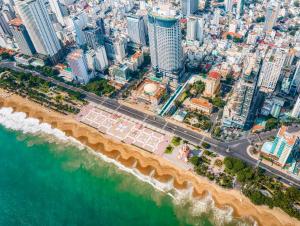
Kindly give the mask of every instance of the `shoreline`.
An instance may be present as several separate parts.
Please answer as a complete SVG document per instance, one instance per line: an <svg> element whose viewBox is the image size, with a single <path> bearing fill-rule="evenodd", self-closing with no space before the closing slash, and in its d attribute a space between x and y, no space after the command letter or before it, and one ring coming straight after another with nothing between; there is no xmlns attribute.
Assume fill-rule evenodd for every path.
<svg viewBox="0 0 300 226"><path fill-rule="evenodd" d="M29 117L37 118L42 122L47 123L60 130L96 151L112 159L116 160L126 167L131 167L134 165L142 174L147 175L154 172L153 177L161 182L165 182L174 179L174 188L181 189L187 188L188 182L194 186L193 193L193 197L201 197L210 192L216 207L221 209L227 206L233 207L233 216L236 218L251 217L260 225L296 225L300 222L297 219L293 218L278 208L271 209L266 206L256 206L238 190L229 190L222 188L206 179L199 176L192 172L180 169L166 160L158 156L149 153L136 147L118 141L100 133L95 129L77 121L71 115L63 115L33 102L14 94L5 98L0 98L0 107L10 107L17 112L24 112Z"/></svg>

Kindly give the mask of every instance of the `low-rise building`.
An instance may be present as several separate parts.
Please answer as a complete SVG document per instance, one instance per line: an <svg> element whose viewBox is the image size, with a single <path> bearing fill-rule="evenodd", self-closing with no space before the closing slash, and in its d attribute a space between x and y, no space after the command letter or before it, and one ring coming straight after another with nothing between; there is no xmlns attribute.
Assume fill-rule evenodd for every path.
<svg viewBox="0 0 300 226"><path fill-rule="evenodd" d="M212 113L213 107L213 105L207 100L203 98L192 98L190 99L186 99L183 104L185 107L191 110L197 110L203 112L203 113L208 115Z"/></svg>
<svg viewBox="0 0 300 226"><path fill-rule="evenodd" d="M109 73L112 79L117 83L124 84L129 81L130 77L129 73L129 69L127 65L120 64L122 65L114 65L109 68Z"/></svg>
<svg viewBox="0 0 300 226"><path fill-rule="evenodd" d="M146 104L146 105L150 105L153 107L151 108L156 108L160 103L164 94L166 93L166 89L165 85L157 81L152 80L152 79L147 78L141 82L136 89L132 92L132 96L135 101Z"/></svg>

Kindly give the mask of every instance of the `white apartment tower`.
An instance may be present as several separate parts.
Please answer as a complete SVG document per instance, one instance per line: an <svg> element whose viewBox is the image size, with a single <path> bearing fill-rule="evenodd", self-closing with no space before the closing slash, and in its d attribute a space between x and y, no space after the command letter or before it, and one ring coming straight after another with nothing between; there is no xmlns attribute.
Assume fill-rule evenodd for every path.
<svg viewBox="0 0 300 226"><path fill-rule="evenodd" d="M273 0L271 0L268 4L266 9L265 20L264 29L263 27L264 32L270 32L275 24L277 19L280 7L280 5L277 1Z"/></svg>
<svg viewBox="0 0 300 226"><path fill-rule="evenodd" d="M199 4L198 0L181 0L181 10L183 15L186 16L190 16L190 15L195 13L198 9L198 4Z"/></svg>
<svg viewBox="0 0 300 226"><path fill-rule="evenodd" d="M178 75L181 71L183 67L183 53L181 41L182 39L179 19L176 15L174 11L168 10L160 10L159 8L155 8L148 13L148 27L149 35L150 53L152 66L154 70L168 76L178 79ZM172 75L176 75L175 77Z"/></svg>
<svg viewBox="0 0 300 226"><path fill-rule="evenodd" d="M84 51L80 49L76 49L67 56L67 60L69 65L72 70L73 78L81 83L86 84L89 80L88 68L87 61L83 52Z"/></svg>
<svg viewBox="0 0 300 226"><path fill-rule="evenodd" d="M50 7L53 13L55 14L58 21L62 26L65 26L65 22L63 16L60 6L60 4L59 0L49 0Z"/></svg>
<svg viewBox="0 0 300 226"><path fill-rule="evenodd" d="M291 116L295 118L299 118L300 114L300 95L299 95L293 108L291 114Z"/></svg>
<svg viewBox="0 0 300 226"><path fill-rule="evenodd" d="M225 8L226 12L232 12L233 6L233 0L225 0Z"/></svg>
<svg viewBox="0 0 300 226"><path fill-rule="evenodd" d="M263 61L263 63L259 77L258 86L259 86L261 91L268 93L273 92L275 89L278 81L280 77L281 71L283 67L287 55L287 51L284 49L275 48L270 50L269 50L266 56Z"/></svg>
<svg viewBox="0 0 300 226"><path fill-rule="evenodd" d="M108 67L108 60L105 48L104 46L99 46L95 51L95 64L96 64L95 66L96 70L101 71L102 71Z"/></svg>
<svg viewBox="0 0 300 226"><path fill-rule="evenodd" d="M16 0L16 6L17 10L27 30L37 52L37 53L48 56L52 57L56 55L60 51L61 47L60 43L54 29L48 13L43 0Z"/></svg>
<svg viewBox="0 0 300 226"><path fill-rule="evenodd" d="M201 43L203 42L204 34L204 19L199 17L190 17L188 18L187 27L187 34L186 38L187 40L191 40L193 41L197 40Z"/></svg>
<svg viewBox="0 0 300 226"><path fill-rule="evenodd" d="M146 37L145 26L143 16L130 15L128 16L127 17L127 25L128 35L131 41L137 44L144 46L146 45Z"/></svg>

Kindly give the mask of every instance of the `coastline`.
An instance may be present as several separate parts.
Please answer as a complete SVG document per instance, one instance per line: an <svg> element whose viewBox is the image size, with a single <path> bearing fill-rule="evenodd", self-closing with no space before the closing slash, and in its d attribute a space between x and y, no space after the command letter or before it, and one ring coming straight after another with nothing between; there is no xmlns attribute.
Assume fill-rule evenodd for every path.
<svg viewBox="0 0 300 226"><path fill-rule="evenodd" d="M153 176L160 181L165 182L174 179L174 186L178 189L187 188L188 182L192 184L194 188L193 196L197 197L202 196L209 191L218 208L229 206L233 208L233 213L235 217L251 217L255 219L259 225L296 225L300 222L296 219L291 217L278 208L271 209L265 206L255 206L251 201L236 190L226 190L211 182L208 179L200 177L189 171L185 171L176 167L166 160L137 148L117 141L107 136L100 133L95 129L77 121L71 115L63 115L43 107L38 104L16 95L4 98L0 97L0 107L12 107L14 111L26 113L28 117L36 118L43 122L47 123L73 137L94 150L120 162L125 166L130 167L134 165L143 174L148 175L152 172L154 172Z"/></svg>

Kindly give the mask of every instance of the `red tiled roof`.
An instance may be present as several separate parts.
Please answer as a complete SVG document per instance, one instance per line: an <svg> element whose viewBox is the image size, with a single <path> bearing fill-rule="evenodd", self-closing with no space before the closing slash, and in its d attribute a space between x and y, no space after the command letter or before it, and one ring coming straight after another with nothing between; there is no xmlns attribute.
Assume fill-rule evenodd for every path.
<svg viewBox="0 0 300 226"><path fill-rule="evenodd" d="M211 78L212 78L216 80L220 79L221 76L219 72L215 71L210 71L208 75L210 79Z"/></svg>

